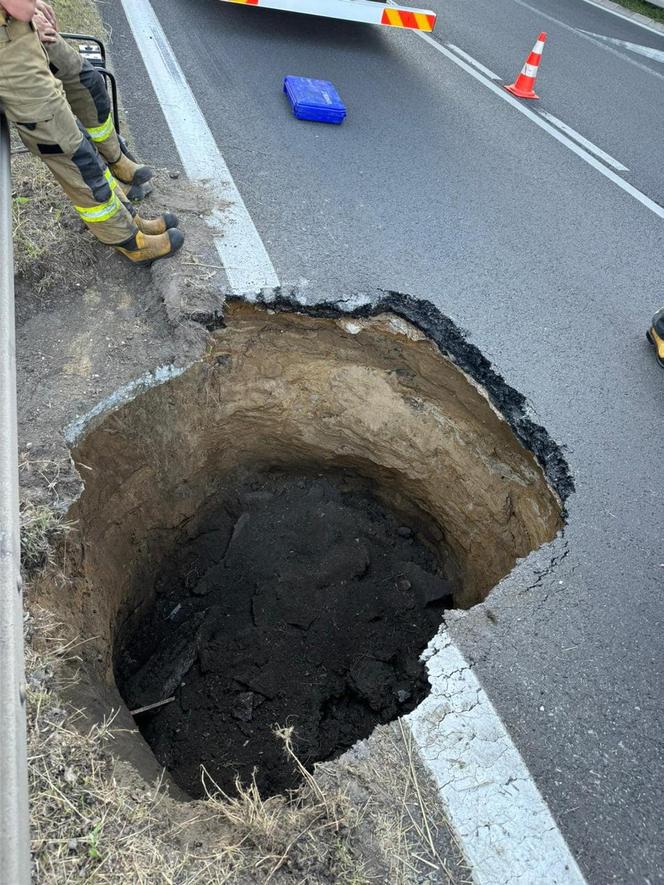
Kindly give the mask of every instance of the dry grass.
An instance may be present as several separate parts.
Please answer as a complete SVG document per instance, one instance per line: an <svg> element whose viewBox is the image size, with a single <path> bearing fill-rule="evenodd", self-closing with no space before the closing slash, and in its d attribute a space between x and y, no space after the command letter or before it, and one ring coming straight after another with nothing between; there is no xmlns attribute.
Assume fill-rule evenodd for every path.
<svg viewBox="0 0 664 885"><path fill-rule="evenodd" d="M84 285L93 255L94 244L90 236L85 233L68 200L41 161L29 155L21 154L12 160L12 200L15 273L39 295L64 287L70 288Z"/></svg>
<svg viewBox="0 0 664 885"><path fill-rule="evenodd" d="M395 754L403 759L404 766L401 772L402 794L398 817L388 820L383 835L383 843L391 864L391 882L420 882L423 871L428 868L448 883L471 883L472 879L455 837L445 819L432 817L431 810L437 805L437 797L433 795L433 787L421 775L416 761L412 735L399 719L397 725L401 740L393 744ZM446 853L441 850L441 838L439 830L442 826L445 830L444 843L453 843L456 851ZM383 781L387 773L382 772ZM391 769L392 778L395 772Z"/></svg>
<svg viewBox="0 0 664 885"><path fill-rule="evenodd" d="M437 789L420 762L414 747L411 732L401 719L393 724L379 728L366 747L354 760L353 753L333 764L324 766L324 780L319 776L326 789L338 782L349 784L356 803L362 805L363 855L373 858L375 871L381 874L371 881L388 882L392 885L470 885L472 876L441 807Z"/></svg>
<svg viewBox="0 0 664 885"><path fill-rule="evenodd" d="M37 459L31 456L29 452L23 452L19 462L19 475L21 484L24 488L20 508L21 532L21 563L24 574L28 576L34 572L54 563L54 549L63 542L66 546L66 538L74 527L74 523L67 520L64 514L64 506L60 493L60 486L63 473L67 470L67 465L50 459ZM38 485L39 493L31 498L26 492L28 484L35 488L35 477L39 480Z"/></svg>
<svg viewBox="0 0 664 885"><path fill-rule="evenodd" d="M173 883L189 885L196 883L256 882L365 883L355 843L360 817L342 790L322 791L313 777L302 768L304 783L293 795L262 799L255 784L238 788L237 797L224 796L209 778L204 778L209 797L206 802L176 803L167 795L161 783L146 785L127 764L118 763L112 752L115 730L112 717L100 725L89 725L83 712L63 700L63 694L77 684L76 653L79 643L66 640L62 627L41 611L29 623L26 660L29 702L28 720L34 881L51 885L66 883ZM282 732L285 751L293 755L289 732Z"/></svg>
<svg viewBox="0 0 664 885"><path fill-rule="evenodd" d="M73 527L73 523L67 522L61 512L47 505L40 505L26 502L21 505L21 563L24 574L29 574L48 565L53 563L53 552L55 545L64 540Z"/></svg>
<svg viewBox="0 0 664 885"><path fill-rule="evenodd" d="M91 0L50 0L57 14L61 30L68 32L91 34L104 39L105 31L101 18L95 5Z"/></svg>
<svg viewBox="0 0 664 885"><path fill-rule="evenodd" d="M36 480L38 485L42 488L47 500L62 506L61 486L64 478L69 472L69 463L66 459L56 460L49 458L43 458L35 457L31 450L27 450L20 453L19 468L19 474L21 485L30 486L34 485Z"/></svg>
<svg viewBox="0 0 664 885"><path fill-rule="evenodd" d="M250 866L261 882L268 883L283 878L280 873L301 882L326 881L344 883L362 883L368 880L363 877L361 864L352 845L354 832L360 820L360 815L351 805L343 791L339 790L326 794L292 751L292 729L278 729L275 736L284 742L284 750L295 763L303 777L302 786L288 797L279 795L263 800L254 780L247 788L236 782L237 796L226 796L209 776L203 775L210 809L230 826L240 839L236 845L229 846L231 863L243 845L258 854Z"/></svg>

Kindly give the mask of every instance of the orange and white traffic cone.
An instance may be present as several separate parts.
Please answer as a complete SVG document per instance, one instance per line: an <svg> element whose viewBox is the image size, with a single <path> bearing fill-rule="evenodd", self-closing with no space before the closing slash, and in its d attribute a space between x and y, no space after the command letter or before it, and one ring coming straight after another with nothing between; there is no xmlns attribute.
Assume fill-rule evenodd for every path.
<svg viewBox="0 0 664 885"><path fill-rule="evenodd" d="M534 91L534 87L542 55L543 50L547 37L547 32L542 32L514 84L503 87L508 91L519 98L530 99L538 99L539 97Z"/></svg>

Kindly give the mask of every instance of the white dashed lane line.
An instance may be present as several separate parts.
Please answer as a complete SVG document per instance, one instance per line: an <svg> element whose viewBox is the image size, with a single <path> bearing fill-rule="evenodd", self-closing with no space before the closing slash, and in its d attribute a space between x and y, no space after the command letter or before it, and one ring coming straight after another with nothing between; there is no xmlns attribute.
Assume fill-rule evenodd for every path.
<svg viewBox="0 0 664 885"><path fill-rule="evenodd" d="M664 75L650 67L638 61L616 47L611 45L580 29L574 27L549 14L544 12L528 3L523 0L513 0L513 2L522 7L565 30L620 58L624 61L636 67L643 72L660 79L664 79Z"/></svg>
<svg viewBox="0 0 664 885"><path fill-rule="evenodd" d="M539 114L595 156L619 172L629 172L628 168L568 125L553 115L547 112L540 111ZM451 43L446 43L445 46L489 79L495 82L499 82L503 79L493 72L456 45Z"/></svg>
<svg viewBox="0 0 664 885"><path fill-rule="evenodd" d="M445 45L459 56L478 70L491 80L496 81L503 79L453 43L446 43Z"/></svg>
<svg viewBox="0 0 664 885"><path fill-rule="evenodd" d="M568 135L583 147L596 156L601 160L615 169L620 172L629 172L629 169L610 155L552 114L540 110L540 115L546 119L563 132Z"/></svg>
<svg viewBox="0 0 664 885"><path fill-rule="evenodd" d="M428 34L421 31L412 31L414 35L428 43L434 49L474 78L501 99L506 102L553 138L566 147L581 159L658 217L664 220L664 208L623 178L598 158L604 151L592 144L592 152L581 145L585 139L565 124L566 128L574 132L582 140L579 144L542 115L511 95L499 83L495 82L479 70L474 59L472 64L453 52L445 45L440 43ZM629 171L623 164L611 157L612 162L623 167L624 171Z"/></svg>

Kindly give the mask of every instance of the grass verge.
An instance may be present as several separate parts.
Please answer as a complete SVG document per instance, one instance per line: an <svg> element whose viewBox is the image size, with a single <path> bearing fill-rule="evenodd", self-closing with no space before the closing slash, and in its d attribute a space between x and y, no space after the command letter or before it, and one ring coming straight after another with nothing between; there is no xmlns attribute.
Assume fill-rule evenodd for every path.
<svg viewBox="0 0 664 885"><path fill-rule="evenodd" d="M12 207L15 274L39 296L62 287L82 287L85 283L86 271L93 257L93 244L90 238L82 234L82 223L75 217L68 200L52 178L46 166L38 159L26 154L20 154L12 160Z"/></svg>
<svg viewBox="0 0 664 885"><path fill-rule="evenodd" d="M105 32L102 20L94 3L89 0L51 0L57 15L61 30L66 32L87 33L104 38Z"/></svg>
<svg viewBox="0 0 664 885"><path fill-rule="evenodd" d="M664 8L656 6L643 0L614 0L621 6L629 10L643 15L650 18L655 21L664 23Z"/></svg>

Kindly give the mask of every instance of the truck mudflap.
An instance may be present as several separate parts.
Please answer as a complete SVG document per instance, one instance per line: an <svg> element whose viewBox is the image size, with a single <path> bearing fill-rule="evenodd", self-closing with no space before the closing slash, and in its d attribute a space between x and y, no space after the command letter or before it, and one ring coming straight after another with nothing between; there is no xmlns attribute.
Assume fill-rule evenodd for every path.
<svg viewBox="0 0 664 885"><path fill-rule="evenodd" d="M276 10L299 13L369 24L432 32L436 23L436 13L429 10L389 5L371 0L222 0L222 1Z"/></svg>

